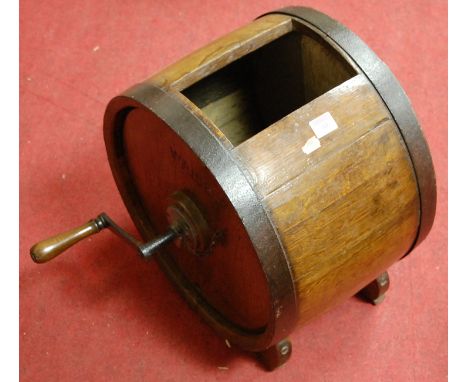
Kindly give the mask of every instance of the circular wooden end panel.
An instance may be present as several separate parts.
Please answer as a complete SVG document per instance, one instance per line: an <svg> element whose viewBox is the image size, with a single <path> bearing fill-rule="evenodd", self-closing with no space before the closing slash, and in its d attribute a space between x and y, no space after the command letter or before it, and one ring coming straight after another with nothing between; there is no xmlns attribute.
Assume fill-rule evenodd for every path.
<svg viewBox="0 0 468 382"><path fill-rule="evenodd" d="M270 306L268 285L264 273L252 244L242 222L225 194L212 174L190 148L169 126L150 111L142 108L134 108L126 116L121 137L123 153L121 162L128 173L127 177L132 183L133 197L138 199L155 235L167 229L166 211L171 194L181 190L189 194L201 209L211 228L217 233L218 239L210 255L198 256L174 243L170 244L165 251L194 289L198 290L205 300L225 319L241 329L259 333L268 325Z"/></svg>

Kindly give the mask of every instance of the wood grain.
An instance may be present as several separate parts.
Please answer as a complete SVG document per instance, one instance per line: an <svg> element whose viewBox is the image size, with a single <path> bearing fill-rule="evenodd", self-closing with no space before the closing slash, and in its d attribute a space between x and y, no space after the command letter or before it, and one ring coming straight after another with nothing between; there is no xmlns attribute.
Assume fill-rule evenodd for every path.
<svg viewBox="0 0 468 382"><path fill-rule="evenodd" d="M276 15L262 18L208 45L148 80L152 84L163 88L190 110L236 159L255 190L276 231L291 265L297 295L300 323L304 323L357 292L401 257L415 238L419 221L419 197L411 160L394 120L367 77L328 40L296 20ZM177 142L162 128L154 129L157 123L148 116L132 112L130 120L133 130L126 130L130 166L150 216L160 216L163 210L159 200L170 191L189 187L210 211L208 215L211 221L220 220L231 238L225 254L202 260L186 256L176 250L176 261L195 285L200 286L210 302L236 322L247 328L258 328L268 320L268 291L249 239L222 193L221 189L183 144L175 143L177 155L168 153L162 141ZM320 147L309 153L303 151L304 144L316 135L308 123L329 112L339 128L319 139ZM151 175L146 163L157 163L163 173ZM144 154L140 148L149 145L152 149ZM225 207L225 216L218 216Z"/></svg>
<svg viewBox="0 0 468 382"><path fill-rule="evenodd" d="M93 219L92 220L78 227L56 235L45 240L39 242L32 246L30 250L30 255L34 262L39 263L44 263L53 259L78 242L90 236L99 232L100 228Z"/></svg>
<svg viewBox="0 0 468 382"><path fill-rule="evenodd" d="M300 322L306 321L355 293L388 267L408 249L416 233L419 217L417 188L411 163L398 129L372 87L362 75L358 75L301 108L237 147L235 151L249 170L256 188L261 195L282 240L292 265L299 300ZM307 155L300 149L314 133L307 122L329 111L338 125L338 129L320 139L321 148Z"/></svg>
<svg viewBox="0 0 468 382"><path fill-rule="evenodd" d="M355 68L325 42L321 37L292 31L263 46L193 84L181 92L202 112L202 114L220 129L233 146L237 146L285 116L295 111L305 104L344 82L357 74Z"/></svg>
<svg viewBox="0 0 468 382"><path fill-rule="evenodd" d="M415 235L419 220L418 209L418 196L413 172L404 146L393 121L386 121L377 126L351 145L335 153L266 198L265 203L269 207L292 264L300 302L300 321L304 322L355 293L393 263L409 248Z"/></svg>
<svg viewBox="0 0 468 382"><path fill-rule="evenodd" d="M290 16L276 15L269 15L256 20L249 24L238 29L194 52L147 80L149 82L157 86L164 88L170 87L174 90L181 90L241 57L261 47L292 30L292 22Z"/></svg>
<svg viewBox="0 0 468 382"><path fill-rule="evenodd" d="M266 280L251 242L241 221L214 177L188 146L163 122L148 110L136 109L127 117L123 134L126 150L127 163L140 200L148 214L157 233L165 232L168 223L165 218L169 195L179 190L186 190L200 207L213 230L220 233L221 237L209 256L197 256L174 244L169 245L168 250L177 265L185 275L202 293L205 299L227 319L243 328L257 329L265 326L269 318L269 300Z"/></svg>
<svg viewBox="0 0 468 382"><path fill-rule="evenodd" d="M265 196L282 186L289 180L298 176L330 154L352 143L376 125L389 117L387 110L376 94L374 89L363 75L358 75L290 114L284 118L237 147L235 151L247 167L255 180L256 186L261 195ZM335 133L323 138L321 149L309 155L304 155L302 147L314 134L308 122L326 112L332 112L332 116L340 127L339 138Z"/></svg>
<svg viewBox="0 0 468 382"><path fill-rule="evenodd" d="M304 95L305 103L316 98L344 82L357 73L353 67L348 64L345 60L335 49L331 49L329 44L319 37L310 35L301 35L300 42L300 47L302 63L302 74L304 86Z"/></svg>

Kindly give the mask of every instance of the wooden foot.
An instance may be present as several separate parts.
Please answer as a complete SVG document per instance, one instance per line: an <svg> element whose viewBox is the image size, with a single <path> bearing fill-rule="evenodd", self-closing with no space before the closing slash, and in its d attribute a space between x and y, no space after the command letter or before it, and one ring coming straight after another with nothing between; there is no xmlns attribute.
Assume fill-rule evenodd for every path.
<svg viewBox="0 0 468 382"><path fill-rule="evenodd" d="M284 339L273 346L261 352L257 353L260 360L264 366L267 370L271 371L279 367L288 361L291 355L292 351L292 345L289 339Z"/></svg>
<svg viewBox="0 0 468 382"><path fill-rule="evenodd" d="M389 276L386 271L380 275L373 281L360 291L359 294L360 295L370 302L375 305L380 304L384 300L386 291L388 290L390 283Z"/></svg>

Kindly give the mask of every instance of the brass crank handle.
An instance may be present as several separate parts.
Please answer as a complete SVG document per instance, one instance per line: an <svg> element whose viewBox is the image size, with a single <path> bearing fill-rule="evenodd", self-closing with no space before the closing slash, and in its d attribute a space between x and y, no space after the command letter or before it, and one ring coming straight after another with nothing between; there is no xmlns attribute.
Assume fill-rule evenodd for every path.
<svg viewBox="0 0 468 382"><path fill-rule="evenodd" d="M78 227L39 242L32 246L30 250L30 254L33 261L37 263L44 263L49 261L56 257L75 244L88 237L99 232L104 228L108 228L121 237L137 249L140 255L145 258L149 258L160 248L182 234L182 230L172 226L165 234L160 235L146 243L141 242L125 231L104 213L102 213L96 218Z"/></svg>

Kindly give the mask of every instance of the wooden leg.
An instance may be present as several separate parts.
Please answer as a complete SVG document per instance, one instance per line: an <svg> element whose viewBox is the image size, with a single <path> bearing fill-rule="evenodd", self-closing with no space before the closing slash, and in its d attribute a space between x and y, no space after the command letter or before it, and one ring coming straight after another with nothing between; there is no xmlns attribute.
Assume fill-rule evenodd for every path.
<svg viewBox="0 0 468 382"><path fill-rule="evenodd" d="M288 361L291 355L292 351L292 345L289 339L284 339L273 346L263 351L258 353L258 357L264 366L267 370L271 371L279 367Z"/></svg>
<svg viewBox="0 0 468 382"><path fill-rule="evenodd" d="M375 305L380 304L384 300L386 291L388 290L390 283L389 276L387 272L385 271L369 284L359 292L360 295Z"/></svg>

